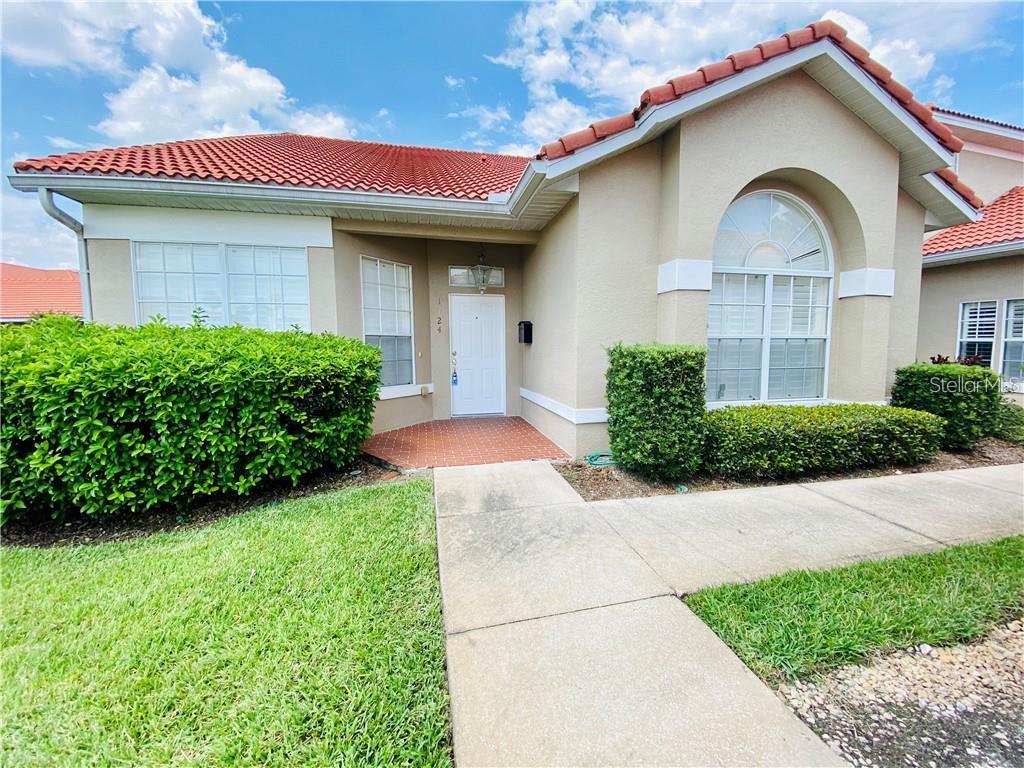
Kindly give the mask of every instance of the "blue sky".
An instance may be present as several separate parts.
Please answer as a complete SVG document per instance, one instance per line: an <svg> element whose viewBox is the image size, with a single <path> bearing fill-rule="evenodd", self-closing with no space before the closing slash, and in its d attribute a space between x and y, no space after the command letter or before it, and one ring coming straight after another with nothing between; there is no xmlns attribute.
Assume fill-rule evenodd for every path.
<svg viewBox="0 0 1024 768"><path fill-rule="evenodd" d="M3 5L2 156L8 173L14 159L82 149L193 137L284 130L380 141L523 153L593 120L631 108L645 87L823 16L834 17L924 100L1019 124L1023 122L1024 30L1020 3L657 3L653 4L533 3L163 3L15 3ZM74 239L40 212L33 197L14 192L5 182L2 200L2 259L41 266L74 265Z"/></svg>

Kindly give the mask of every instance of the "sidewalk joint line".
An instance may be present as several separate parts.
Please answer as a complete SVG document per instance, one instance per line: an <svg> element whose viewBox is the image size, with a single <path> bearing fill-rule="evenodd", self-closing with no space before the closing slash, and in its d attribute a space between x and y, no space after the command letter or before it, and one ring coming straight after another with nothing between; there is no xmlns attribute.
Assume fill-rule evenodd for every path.
<svg viewBox="0 0 1024 768"><path fill-rule="evenodd" d="M847 501L830 496L823 492L810 487L813 483L807 484L800 484L800 486L813 493L824 498L869 516L877 520L903 530L924 538L934 543L947 546L944 541L902 524L885 518L870 511L862 508Z"/></svg>
<svg viewBox="0 0 1024 768"><path fill-rule="evenodd" d="M515 619L499 623L468 628L446 633L449 638L475 631L495 628L522 623L544 619L596 610L666 597L676 598L674 592L669 592L637 598L628 599L595 606L591 606L519 619Z"/></svg>

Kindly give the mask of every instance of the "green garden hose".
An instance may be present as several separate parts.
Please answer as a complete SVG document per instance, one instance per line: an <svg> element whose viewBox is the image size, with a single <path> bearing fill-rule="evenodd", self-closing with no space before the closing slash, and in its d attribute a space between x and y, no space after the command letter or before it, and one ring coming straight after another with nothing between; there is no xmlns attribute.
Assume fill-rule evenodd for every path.
<svg viewBox="0 0 1024 768"><path fill-rule="evenodd" d="M591 466L597 467L612 466L616 464L613 454L609 452L597 452L586 456L587 463Z"/></svg>

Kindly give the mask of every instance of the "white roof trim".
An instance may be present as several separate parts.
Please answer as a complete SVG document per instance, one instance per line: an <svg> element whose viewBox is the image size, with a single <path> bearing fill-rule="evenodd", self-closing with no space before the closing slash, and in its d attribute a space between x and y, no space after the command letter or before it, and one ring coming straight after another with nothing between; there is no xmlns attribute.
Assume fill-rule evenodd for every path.
<svg viewBox="0 0 1024 768"><path fill-rule="evenodd" d="M954 263L982 260L1007 256L1024 253L1024 240L1014 240L990 245L951 251L922 257L922 267L926 268Z"/></svg>
<svg viewBox="0 0 1024 768"><path fill-rule="evenodd" d="M982 119L958 116L939 111L935 111L936 120L952 128L960 127L987 133L993 135L1020 141L1024 141L1024 128L1019 128L996 125Z"/></svg>

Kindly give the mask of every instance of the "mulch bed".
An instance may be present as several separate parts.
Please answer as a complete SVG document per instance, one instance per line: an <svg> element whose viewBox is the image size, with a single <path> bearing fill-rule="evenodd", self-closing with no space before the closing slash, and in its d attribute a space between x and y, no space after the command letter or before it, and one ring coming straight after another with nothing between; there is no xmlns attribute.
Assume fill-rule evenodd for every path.
<svg viewBox="0 0 1024 768"><path fill-rule="evenodd" d="M896 766L1007 766L1024 765L1024 628L1019 619L994 629L988 637L978 642L943 648L921 645L878 655L866 664L845 666L815 677L782 685L778 693L823 740L857 768Z"/></svg>
<svg viewBox="0 0 1024 768"><path fill-rule="evenodd" d="M49 547L130 540L159 532L178 531L204 526L217 520L272 502L291 499L333 490L379 484L393 480L401 476L398 472L361 458L350 467L319 472L309 476L296 487L286 483L266 486L246 496L225 496L208 499L187 510L166 509L133 515L121 515L101 518L79 517L62 521L48 518L13 521L4 526L0 535L3 546Z"/></svg>
<svg viewBox="0 0 1024 768"><path fill-rule="evenodd" d="M616 467L591 467L584 461L554 463L555 468L586 501L675 494L679 484L653 481ZM877 468L799 478L796 482L803 482L894 475L1011 464L1024 462L1024 446L993 438L985 438L978 442L972 451L958 453L942 452L928 462L915 466ZM690 493L714 491L790 483L795 481L752 481L744 482L704 476L682 481Z"/></svg>

